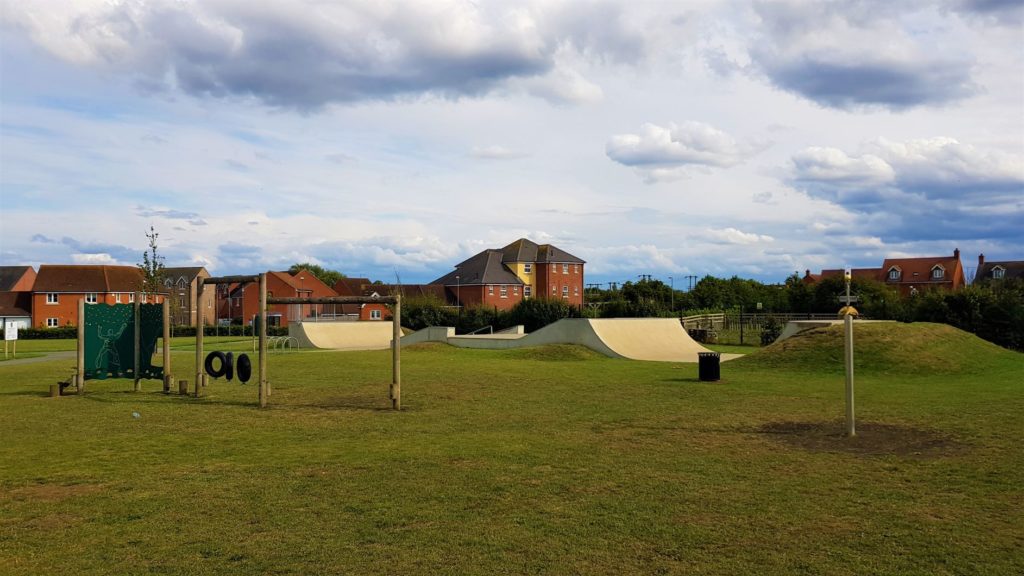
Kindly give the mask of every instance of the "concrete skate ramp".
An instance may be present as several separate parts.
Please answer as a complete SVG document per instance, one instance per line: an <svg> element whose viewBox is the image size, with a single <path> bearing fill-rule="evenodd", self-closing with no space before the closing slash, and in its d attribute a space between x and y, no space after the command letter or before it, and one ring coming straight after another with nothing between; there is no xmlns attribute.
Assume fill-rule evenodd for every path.
<svg viewBox="0 0 1024 576"><path fill-rule="evenodd" d="M361 322L351 321L349 322L295 322L289 323L289 336L295 337L301 347L309 347L339 350L373 350L390 348L393 332L392 321L365 321Z"/></svg>
<svg viewBox="0 0 1024 576"><path fill-rule="evenodd" d="M841 319L836 319L832 320L796 320L787 322L783 330L774 342L780 342L798 334L802 332L816 328L826 328L835 325L841 325L845 321ZM896 322L889 320L854 320L854 325L859 325L871 323L882 323L886 322L891 323Z"/></svg>
<svg viewBox="0 0 1024 576"><path fill-rule="evenodd" d="M699 352L711 352L690 338L677 319L669 318L624 319L564 319L527 335L513 334L476 335L454 336L454 329L443 327L431 327L402 338L403 345L427 341L444 342L459 347L483 349L504 349L553 344L576 344L585 346L610 357L655 361L684 362L697 362Z"/></svg>

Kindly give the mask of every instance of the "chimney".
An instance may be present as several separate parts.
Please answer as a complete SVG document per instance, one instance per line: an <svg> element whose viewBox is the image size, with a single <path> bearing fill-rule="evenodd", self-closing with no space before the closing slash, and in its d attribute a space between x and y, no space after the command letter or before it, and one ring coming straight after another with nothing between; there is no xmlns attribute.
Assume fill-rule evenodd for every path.
<svg viewBox="0 0 1024 576"><path fill-rule="evenodd" d="M983 253L980 253L978 257L978 271L980 272L984 264L985 259Z"/></svg>
<svg viewBox="0 0 1024 576"><path fill-rule="evenodd" d="M959 259L960 257L960 253L959 248L955 248L953 255L954 259L960 260Z"/></svg>

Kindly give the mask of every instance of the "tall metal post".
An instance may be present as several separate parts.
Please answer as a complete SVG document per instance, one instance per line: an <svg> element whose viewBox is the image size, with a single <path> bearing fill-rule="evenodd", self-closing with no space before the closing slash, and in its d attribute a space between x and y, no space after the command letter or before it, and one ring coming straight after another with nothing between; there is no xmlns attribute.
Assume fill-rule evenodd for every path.
<svg viewBox="0 0 1024 576"><path fill-rule="evenodd" d="M266 361L267 317L267 278L266 273L260 273L259 278L259 355L258 359L259 371L259 404L262 409L267 406L268 386L266 368Z"/></svg>
<svg viewBox="0 0 1024 576"><path fill-rule="evenodd" d="M853 316L850 309L851 303L850 293L851 273L848 269L845 274L846 282L846 305L844 319L844 350L846 382L846 432L848 437L855 437L854 382L853 323Z"/></svg>

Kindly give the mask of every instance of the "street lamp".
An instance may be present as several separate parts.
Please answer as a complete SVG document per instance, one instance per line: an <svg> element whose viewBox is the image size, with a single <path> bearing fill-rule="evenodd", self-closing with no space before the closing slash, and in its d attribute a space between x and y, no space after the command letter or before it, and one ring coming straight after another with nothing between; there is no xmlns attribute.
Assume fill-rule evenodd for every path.
<svg viewBox="0 0 1024 576"><path fill-rule="evenodd" d="M670 282L671 290L671 308L674 313L674 278L670 276L669 278Z"/></svg>
<svg viewBox="0 0 1024 576"><path fill-rule="evenodd" d="M461 308L460 283L460 276L456 274L457 286L457 295L456 302L458 309L459 314L461 314Z"/></svg>

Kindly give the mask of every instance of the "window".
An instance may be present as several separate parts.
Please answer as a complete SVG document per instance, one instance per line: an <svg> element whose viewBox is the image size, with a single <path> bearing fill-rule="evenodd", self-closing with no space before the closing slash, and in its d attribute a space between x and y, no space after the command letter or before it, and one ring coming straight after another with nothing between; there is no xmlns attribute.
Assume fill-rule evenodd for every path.
<svg viewBox="0 0 1024 576"><path fill-rule="evenodd" d="M47 326L47 327L51 328L58 327L58 318L47 318L46 322Z"/></svg>
<svg viewBox="0 0 1024 576"><path fill-rule="evenodd" d="M551 264L551 273L557 273L557 269L555 264Z"/></svg>
<svg viewBox="0 0 1024 576"><path fill-rule="evenodd" d="M186 305L186 300L184 297L180 297L179 300L179 306L181 307L185 307Z"/></svg>
<svg viewBox="0 0 1024 576"><path fill-rule="evenodd" d="M574 286L573 293L574 291L574 295L579 295L579 286Z"/></svg>
<svg viewBox="0 0 1024 576"><path fill-rule="evenodd" d="M57 293L46 293L46 304L55 304L59 303L59 297Z"/></svg>
<svg viewBox="0 0 1024 576"><path fill-rule="evenodd" d="M121 293L115 293L115 303L121 303L122 299L121 300L122 296Z"/></svg>
<svg viewBox="0 0 1024 576"><path fill-rule="evenodd" d="M554 285L552 285L551 290L552 294L557 294L557 287Z"/></svg>
<svg viewBox="0 0 1024 576"><path fill-rule="evenodd" d="M507 298L508 293L507 286L505 285L501 285L500 288L500 297L503 298Z"/></svg>
<svg viewBox="0 0 1024 576"><path fill-rule="evenodd" d="M567 298L568 296L568 287L567 285L563 285L562 288L562 296L563 298Z"/></svg>
<svg viewBox="0 0 1024 576"><path fill-rule="evenodd" d="M569 272L569 264L567 263L563 263L562 266L562 273L564 274L568 274Z"/></svg>
<svg viewBox="0 0 1024 576"><path fill-rule="evenodd" d="M494 286L492 285L488 285L488 291L489 295L493 296L494 294Z"/></svg>
<svg viewBox="0 0 1024 576"><path fill-rule="evenodd" d="M375 310L371 310L370 315L371 320L381 320L381 310L377 309L373 309Z"/></svg>
<svg viewBox="0 0 1024 576"><path fill-rule="evenodd" d="M1005 270L1004 268L998 266L992 269L992 278L997 279L1004 278Z"/></svg>
<svg viewBox="0 0 1024 576"><path fill-rule="evenodd" d="M524 266L524 274L528 274L532 273L532 263L525 263Z"/></svg>
<svg viewBox="0 0 1024 576"><path fill-rule="evenodd" d="M894 267L889 269L888 276L888 280L900 280L900 270Z"/></svg>
<svg viewBox="0 0 1024 576"><path fill-rule="evenodd" d="M528 285L524 287L524 298L528 298L531 297L532 287Z"/></svg>
<svg viewBox="0 0 1024 576"><path fill-rule="evenodd" d="M87 293L85 297L85 302L88 304L93 304L97 303L97 294L95 293Z"/></svg>
<svg viewBox="0 0 1024 576"><path fill-rule="evenodd" d="M147 303L148 299L148 294L144 293L142 294L141 295L141 303Z"/></svg>
<svg viewBox="0 0 1024 576"><path fill-rule="evenodd" d="M129 293L128 303L134 303L135 299L135 293Z"/></svg>
<svg viewBox="0 0 1024 576"><path fill-rule="evenodd" d="M932 279L940 279L944 278L944 269L939 266L935 266L932 270Z"/></svg>
<svg viewBox="0 0 1024 576"><path fill-rule="evenodd" d="M165 280L165 286L169 288L170 287L172 286L172 280L168 278L168 279Z"/></svg>
<svg viewBox="0 0 1024 576"><path fill-rule="evenodd" d="M573 265L574 271L574 273L579 273L579 264L575 264Z"/></svg>

